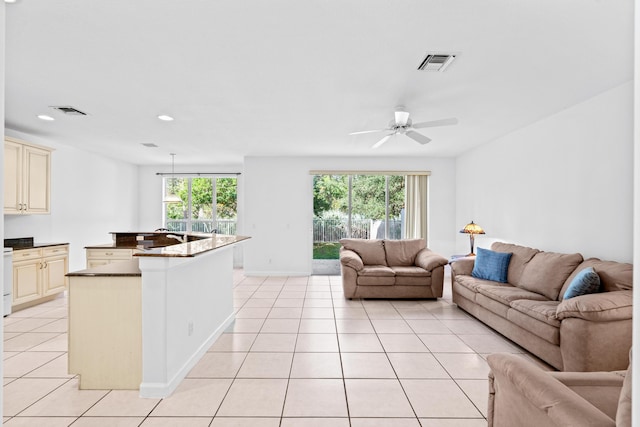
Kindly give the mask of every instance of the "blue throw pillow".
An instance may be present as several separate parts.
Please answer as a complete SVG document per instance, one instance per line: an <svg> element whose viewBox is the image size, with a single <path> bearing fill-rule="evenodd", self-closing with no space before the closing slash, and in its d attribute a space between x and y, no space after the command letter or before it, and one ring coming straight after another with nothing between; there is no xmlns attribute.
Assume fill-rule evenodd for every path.
<svg viewBox="0 0 640 427"><path fill-rule="evenodd" d="M481 248L477 248L477 254L472 272L472 276L477 278L499 282L503 283L507 283L507 276L508 268L512 253L506 253L493 251Z"/></svg>
<svg viewBox="0 0 640 427"><path fill-rule="evenodd" d="M563 299L569 299L574 297L597 292L600 287L600 278L599 276L593 267L589 267L580 271L571 282L564 295Z"/></svg>

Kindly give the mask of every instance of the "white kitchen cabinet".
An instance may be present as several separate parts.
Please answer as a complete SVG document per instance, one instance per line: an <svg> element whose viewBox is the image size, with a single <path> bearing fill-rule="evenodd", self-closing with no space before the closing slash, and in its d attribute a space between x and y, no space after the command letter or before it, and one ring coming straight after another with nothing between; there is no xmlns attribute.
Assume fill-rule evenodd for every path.
<svg viewBox="0 0 640 427"><path fill-rule="evenodd" d="M98 248L86 248L86 267L91 268L116 262L121 261L131 260L134 253L139 252L139 250L127 248L117 248L119 249L111 248L106 249Z"/></svg>
<svg viewBox="0 0 640 427"><path fill-rule="evenodd" d="M13 253L13 296L12 311L17 310L50 300L57 294L65 290L67 285L68 261L68 245L56 245L41 248L23 249L16 249Z"/></svg>
<svg viewBox="0 0 640 427"><path fill-rule="evenodd" d="M9 137L5 137L4 146L4 214L50 214L51 149L28 143Z"/></svg>

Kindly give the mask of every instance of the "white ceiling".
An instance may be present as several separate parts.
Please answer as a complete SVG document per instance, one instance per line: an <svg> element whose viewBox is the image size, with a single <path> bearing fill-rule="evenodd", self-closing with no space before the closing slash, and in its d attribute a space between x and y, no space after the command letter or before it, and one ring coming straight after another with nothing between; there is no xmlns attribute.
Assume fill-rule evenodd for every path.
<svg viewBox="0 0 640 427"><path fill-rule="evenodd" d="M137 164L170 164L170 152L177 153L176 164L240 163L245 156L454 156L633 79L633 0L245 0L109 0L20 0L6 6L6 127ZM404 104L415 122L457 116L459 125L420 130L434 140L423 147L405 136L397 136L378 150L369 149L383 134L348 136L349 132L386 127L397 104ZM443 74L415 70L427 51L454 51L460 55ZM86 117L68 116L48 108L53 105L69 105L90 114ZM155 116L164 113L176 117L173 122L160 122ZM35 118L42 112L57 118L51 123ZM158 148L145 148L140 143L156 143Z"/></svg>

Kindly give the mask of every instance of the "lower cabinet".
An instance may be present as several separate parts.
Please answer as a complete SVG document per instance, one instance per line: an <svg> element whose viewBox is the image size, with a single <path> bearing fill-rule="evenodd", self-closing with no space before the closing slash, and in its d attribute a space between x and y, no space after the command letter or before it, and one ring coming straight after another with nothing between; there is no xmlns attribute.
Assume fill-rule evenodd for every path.
<svg viewBox="0 0 640 427"><path fill-rule="evenodd" d="M12 308L18 310L47 300L66 289L68 268L68 244L41 248L15 250L13 254L13 299Z"/></svg>
<svg viewBox="0 0 640 427"><path fill-rule="evenodd" d="M110 264L110 263L132 259L134 253L139 252L135 249L92 249L88 248L86 251L86 266L88 269L103 265Z"/></svg>

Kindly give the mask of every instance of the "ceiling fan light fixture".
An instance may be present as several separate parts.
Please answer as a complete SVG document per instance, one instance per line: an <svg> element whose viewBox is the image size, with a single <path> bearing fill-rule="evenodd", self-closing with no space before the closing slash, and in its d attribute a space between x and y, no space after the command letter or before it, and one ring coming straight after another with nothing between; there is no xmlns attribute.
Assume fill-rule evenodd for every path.
<svg viewBox="0 0 640 427"><path fill-rule="evenodd" d="M162 114L157 116L158 119L164 121L173 121L174 119L173 117L168 115Z"/></svg>
<svg viewBox="0 0 640 427"><path fill-rule="evenodd" d="M409 117L409 113L405 111L399 110L394 112L394 116L395 114L395 121L396 125L402 126L406 126L408 123Z"/></svg>

